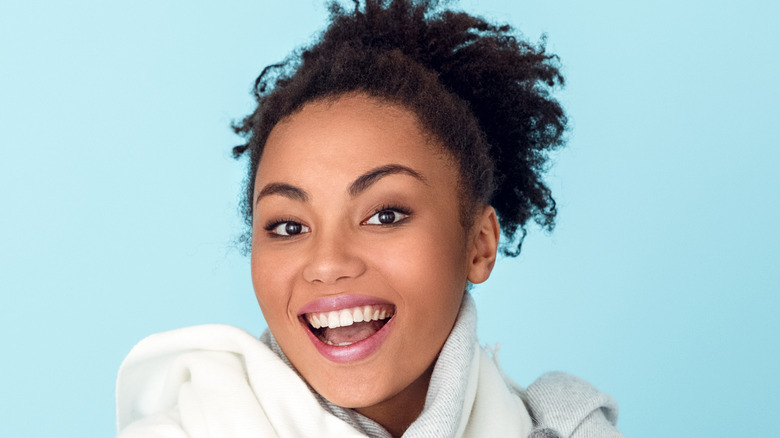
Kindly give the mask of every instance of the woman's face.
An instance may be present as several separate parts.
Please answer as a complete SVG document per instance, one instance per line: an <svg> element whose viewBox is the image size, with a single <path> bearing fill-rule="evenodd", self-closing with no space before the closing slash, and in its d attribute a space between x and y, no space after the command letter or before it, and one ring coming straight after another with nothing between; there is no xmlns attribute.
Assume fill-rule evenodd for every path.
<svg viewBox="0 0 780 438"><path fill-rule="evenodd" d="M448 155L422 131L412 112L359 94L343 96L332 102L313 102L278 124L268 138L256 177L252 259L252 276L256 295L267 323L286 355L309 384L328 400L343 407L370 408L411 392L425 394L432 365L453 326L468 280L479 282L487 278L474 260L479 258L481 232L465 232L460 222L458 174Z"/></svg>

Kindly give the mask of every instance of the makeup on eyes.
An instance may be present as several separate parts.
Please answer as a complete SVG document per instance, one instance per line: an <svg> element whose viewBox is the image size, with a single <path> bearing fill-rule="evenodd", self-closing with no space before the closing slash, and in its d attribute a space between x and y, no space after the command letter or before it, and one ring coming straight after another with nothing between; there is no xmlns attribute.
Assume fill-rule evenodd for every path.
<svg viewBox="0 0 780 438"><path fill-rule="evenodd" d="M305 225L295 218L283 218L270 221L263 227L264 229L270 237L278 239L288 239L310 231L309 227ZM286 226L284 230L287 234L282 234L279 232L282 225ZM293 229L297 227L297 232ZM275 230L279 230L276 233Z"/></svg>
<svg viewBox="0 0 780 438"><path fill-rule="evenodd" d="M361 225L384 227L394 227L399 226L406 222L412 214L412 210L410 208L396 204L385 203L378 207L373 209L369 217L362 221ZM267 222L263 228L270 237L280 239L288 239L311 231L309 227L300 220L292 217L283 217L279 219L273 219ZM383 222L378 218L379 223L368 223L371 219L380 214L386 212L402 216L398 219L397 215L393 222ZM285 224L284 230L279 228ZM285 235L281 231L286 233Z"/></svg>
<svg viewBox="0 0 780 438"><path fill-rule="evenodd" d="M393 226L397 226L407 221L412 214L411 208L404 207L397 204L383 204L381 207L375 208L372 214L362 222L363 225L386 226L384 227ZM392 212L404 216L392 222L387 223L378 218L379 223L367 223L374 217L385 212Z"/></svg>

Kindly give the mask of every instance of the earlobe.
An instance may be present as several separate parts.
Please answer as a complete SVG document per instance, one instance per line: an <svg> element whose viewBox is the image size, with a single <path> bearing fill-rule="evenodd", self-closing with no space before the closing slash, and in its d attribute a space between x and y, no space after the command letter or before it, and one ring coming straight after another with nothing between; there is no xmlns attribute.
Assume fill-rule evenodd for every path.
<svg viewBox="0 0 780 438"><path fill-rule="evenodd" d="M468 280L475 284L485 282L489 277L496 260L500 230L497 218L496 213L492 206L486 206L482 212L477 218L474 224L474 234L470 254Z"/></svg>

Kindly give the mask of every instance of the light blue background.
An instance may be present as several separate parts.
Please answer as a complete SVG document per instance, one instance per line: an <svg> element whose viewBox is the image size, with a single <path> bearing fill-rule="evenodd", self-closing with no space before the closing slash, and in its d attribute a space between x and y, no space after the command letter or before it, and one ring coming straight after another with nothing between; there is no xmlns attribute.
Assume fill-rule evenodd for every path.
<svg viewBox="0 0 780 438"><path fill-rule="evenodd" d="M778 5L770 1L470 1L459 7L517 26L533 41L547 31L550 50L561 57L569 84L559 95L573 121L569 146L557 155L549 179L560 208L558 227L551 236L533 228L520 258L501 260L491 281L476 289L482 341L501 344L500 358L507 372L524 386L545 371L559 369L579 375L618 399L621 410L619 425L628 437L691 436L768 436L780 429L780 382L778 378L779 192L780 85ZM307 41L324 23L325 9L320 0L287 0L283 2L87 1L47 2L36 1L0 3L0 337L0 437L102 437L114 434L113 386L116 370L127 351L147 333L208 322L231 323L258 334L265 328L251 288L247 261L231 242L243 229L237 210L244 165L230 159L230 148L238 142L228 124L251 110L250 87L258 71Z"/></svg>

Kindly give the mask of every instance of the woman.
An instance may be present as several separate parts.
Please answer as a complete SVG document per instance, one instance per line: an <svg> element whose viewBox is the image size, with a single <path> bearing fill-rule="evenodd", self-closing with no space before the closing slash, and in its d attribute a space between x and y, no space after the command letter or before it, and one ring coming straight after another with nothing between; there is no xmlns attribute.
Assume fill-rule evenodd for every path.
<svg viewBox="0 0 780 438"><path fill-rule="evenodd" d="M121 436L207 437L248 436L563 436L621 436L614 427L617 412L612 400L576 378L561 374L548 374L525 390L510 381L476 341L476 313L468 288L489 278L499 247L500 232L507 237L503 252L517 256L529 219L551 229L556 206L541 177L548 150L561 145L566 119L560 105L549 97L547 89L563 81L551 54L511 36L509 26L495 26L465 13L436 12L432 2L370 0L348 12L333 3L331 24L316 44L285 62L266 68L256 82L257 109L235 128L249 140L233 152L251 157L244 206L250 234L252 277L256 295L269 328L260 339L228 326L201 326L155 335L139 343L123 364L118 381L118 422Z"/></svg>

